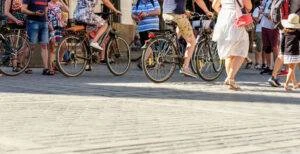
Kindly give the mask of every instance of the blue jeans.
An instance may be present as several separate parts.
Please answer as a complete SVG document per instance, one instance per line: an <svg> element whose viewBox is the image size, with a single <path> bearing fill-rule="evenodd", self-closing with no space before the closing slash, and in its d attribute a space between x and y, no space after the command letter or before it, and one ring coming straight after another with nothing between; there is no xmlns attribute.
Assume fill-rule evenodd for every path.
<svg viewBox="0 0 300 154"><path fill-rule="evenodd" d="M48 22L41 22L32 20L28 20L27 25L27 32L29 39L30 43L35 44L39 43L40 44L48 44L49 42L49 33Z"/></svg>

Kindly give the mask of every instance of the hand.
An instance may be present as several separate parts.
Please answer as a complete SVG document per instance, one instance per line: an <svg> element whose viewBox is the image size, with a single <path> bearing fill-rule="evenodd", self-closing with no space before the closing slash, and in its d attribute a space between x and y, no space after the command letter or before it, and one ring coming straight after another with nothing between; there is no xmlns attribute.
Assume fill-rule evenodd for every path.
<svg viewBox="0 0 300 154"><path fill-rule="evenodd" d="M35 13L36 16L44 16L45 14L45 12L41 10L37 11Z"/></svg>
<svg viewBox="0 0 300 154"><path fill-rule="evenodd" d="M192 15L193 14L189 11L186 11L185 14L189 19Z"/></svg>
<svg viewBox="0 0 300 154"><path fill-rule="evenodd" d="M148 16L146 12L141 12L139 15L140 18L142 19Z"/></svg>
<svg viewBox="0 0 300 154"><path fill-rule="evenodd" d="M140 22L140 18L136 15L133 15L132 17L136 22Z"/></svg>
<svg viewBox="0 0 300 154"><path fill-rule="evenodd" d="M213 12L209 11L207 11L206 14L209 18L212 18L214 16Z"/></svg>
<svg viewBox="0 0 300 154"><path fill-rule="evenodd" d="M114 11L116 15L122 15L122 12L118 10L116 10Z"/></svg>
<svg viewBox="0 0 300 154"><path fill-rule="evenodd" d="M16 20L18 21L15 21L17 25L23 25L24 23L24 22L20 20Z"/></svg>

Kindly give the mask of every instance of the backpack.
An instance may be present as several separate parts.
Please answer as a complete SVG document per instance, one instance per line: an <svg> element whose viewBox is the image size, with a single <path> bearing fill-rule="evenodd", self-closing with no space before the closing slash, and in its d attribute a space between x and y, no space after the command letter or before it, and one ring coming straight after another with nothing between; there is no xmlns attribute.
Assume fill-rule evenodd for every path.
<svg viewBox="0 0 300 154"><path fill-rule="evenodd" d="M136 7L137 9L139 5L141 0L137 0ZM155 0L150 0L151 4L152 2L153 8L155 6L154 1Z"/></svg>
<svg viewBox="0 0 300 154"><path fill-rule="evenodd" d="M272 2L271 11L271 18L274 23L279 23L281 20L281 10L283 6L286 1L287 0L275 0ZM288 10L287 14L289 14L289 11L291 10ZM285 13L286 15L286 12Z"/></svg>

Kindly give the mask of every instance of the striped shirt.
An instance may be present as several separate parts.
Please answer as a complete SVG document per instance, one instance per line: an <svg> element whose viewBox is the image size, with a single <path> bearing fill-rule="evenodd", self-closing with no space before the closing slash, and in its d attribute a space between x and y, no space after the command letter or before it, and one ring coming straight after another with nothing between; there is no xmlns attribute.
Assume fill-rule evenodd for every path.
<svg viewBox="0 0 300 154"><path fill-rule="evenodd" d="M141 0L137 8L135 3L132 8L132 14L137 15L138 15L142 12L144 12L148 13L157 9L161 10L160 9L160 6L157 0L154 0L154 7L150 0ZM138 23L138 30L139 32L143 32L151 30L159 30L159 20L158 16L148 16L150 17L146 17Z"/></svg>

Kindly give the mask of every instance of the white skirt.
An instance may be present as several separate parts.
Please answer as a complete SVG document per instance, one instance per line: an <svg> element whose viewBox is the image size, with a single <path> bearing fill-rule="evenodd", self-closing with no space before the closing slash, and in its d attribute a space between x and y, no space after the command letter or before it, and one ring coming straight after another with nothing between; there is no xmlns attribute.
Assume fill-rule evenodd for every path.
<svg viewBox="0 0 300 154"><path fill-rule="evenodd" d="M236 28L234 25L234 22L236 18L236 14L235 10L227 9L221 9L218 18L216 25L214 29L213 37L213 41L217 41L218 54L219 52L220 59L225 59L231 56L236 56L247 57L248 53L249 45L249 37L247 32L244 27L240 28Z"/></svg>

